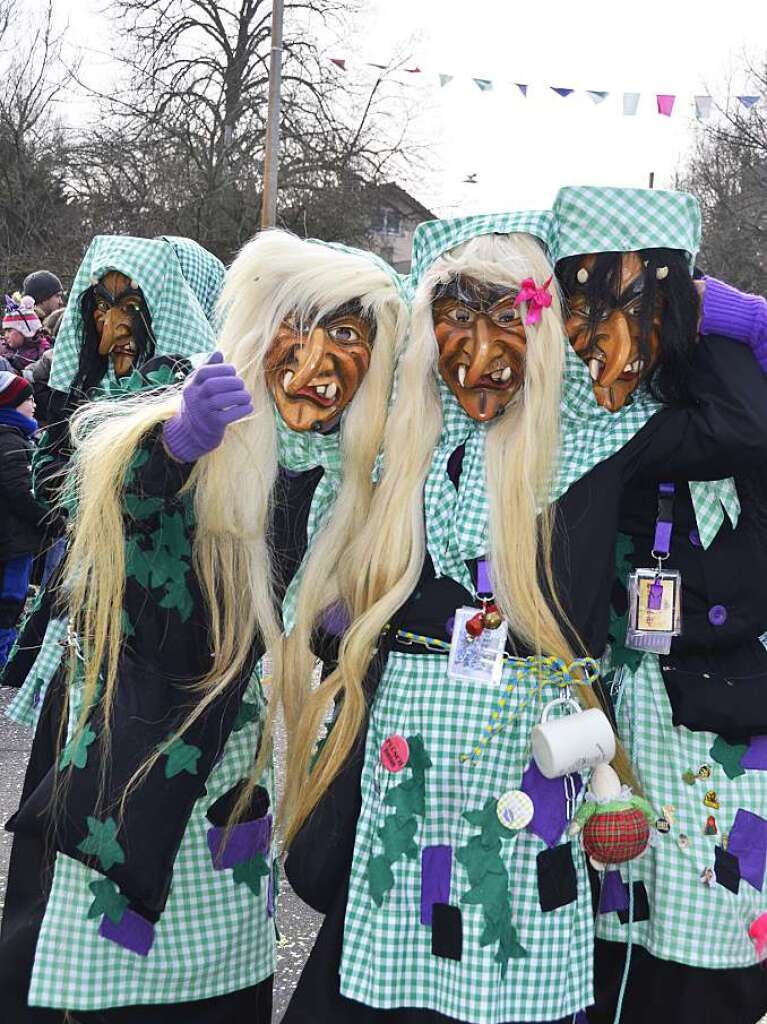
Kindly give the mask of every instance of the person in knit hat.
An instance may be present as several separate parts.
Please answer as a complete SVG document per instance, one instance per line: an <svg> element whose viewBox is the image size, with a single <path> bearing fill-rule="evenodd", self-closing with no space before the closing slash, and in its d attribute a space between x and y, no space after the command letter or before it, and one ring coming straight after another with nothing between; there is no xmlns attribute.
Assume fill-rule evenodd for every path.
<svg viewBox="0 0 767 1024"><path fill-rule="evenodd" d="M49 337L43 330L41 321L34 308L34 299L30 296L25 295L17 302L7 295L2 325L4 336L0 344L0 354L6 358L17 372L21 373L29 365L38 360L51 345Z"/></svg>
<svg viewBox="0 0 767 1024"><path fill-rule="evenodd" d="M30 469L33 446L32 437L38 426L34 418L35 404L31 385L19 374L0 370L0 669L4 666L16 637L16 627L25 603L34 557L43 539L42 522L47 510L33 498Z"/></svg>
<svg viewBox="0 0 767 1024"><path fill-rule="evenodd" d="M28 275L23 282L23 293L32 297L39 317L43 319L58 309L62 309L66 306L65 294L61 280L52 272L45 270L38 270Z"/></svg>

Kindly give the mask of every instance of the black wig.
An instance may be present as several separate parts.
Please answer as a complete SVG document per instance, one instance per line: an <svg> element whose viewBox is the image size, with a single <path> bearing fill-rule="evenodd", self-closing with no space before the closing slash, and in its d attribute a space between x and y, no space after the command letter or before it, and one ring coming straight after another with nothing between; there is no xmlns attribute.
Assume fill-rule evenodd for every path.
<svg viewBox="0 0 767 1024"><path fill-rule="evenodd" d="M109 357L101 355L98 350L99 340L94 317L97 302L94 285L86 289L81 298L81 312L83 323L83 340L80 350L77 372L71 389L78 392L86 398L90 390L100 384L107 372ZM145 300L141 295L141 308L133 314L132 334L137 350L135 368L154 356L155 340L151 327L151 316Z"/></svg>
<svg viewBox="0 0 767 1024"><path fill-rule="evenodd" d="M693 283L685 253L677 249L654 248L640 251L639 255L646 264L640 310L640 357L647 362L649 354L648 340L651 332L658 297L662 298L663 308L658 359L646 382L653 397L667 405L690 404L689 375L696 344L699 309L698 295ZM589 310L590 332L592 337L596 333L600 319L614 308L621 289L621 270L623 253L607 252L596 255L585 285L576 280L578 271L583 264L584 255L565 258L557 264L557 274L567 304L577 295L584 297ZM662 267L668 267L668 275L659 282L655 272Z"/></svg>

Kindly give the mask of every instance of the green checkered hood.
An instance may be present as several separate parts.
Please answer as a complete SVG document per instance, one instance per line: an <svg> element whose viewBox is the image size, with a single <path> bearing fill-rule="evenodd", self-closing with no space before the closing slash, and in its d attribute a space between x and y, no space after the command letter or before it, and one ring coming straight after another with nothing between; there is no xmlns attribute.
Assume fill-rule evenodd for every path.
<svg viewBox="0 0 767 1024"><path fill-rule="evenodd" d="M571 186L560 189L553 208L556 239L553 248L554 262L573 255L614 251L627 252L651 248L667 248L683 250L687 253L691 269L700 246L701 216L697 199L689 193L648 189L587 186Z"/></svg>
<svg viewBox="0 0 767 1024"><path fill-rule="evenodd" d="M283 601L283 626L285 634L289 634L295 623L295 609L303 572L312 540L329 517L342 480L343 466L344 414L339 428L325 435L314 431L297 432L290 430L275 408L274 412L277 434L279 464L290 471L299 472L322 466L324 472L313 494L307 525L307 552L301 566L291 582ZM364 258L386 274L391 281L399 297L405 299L407 280L376 254L338 243L328 243L315 239L308 239L311 243ZM350 280L350 298L354 296L354 282Z"/></svg>
<svg viewBox="0 0 767 1024"><path fill-rule="evenodd" d="M472 584L465 561L486 554L488 531L488 498L485 482L485 436L492 424L480 424L467 415L445 383L438 377L443 410L443 426L425 486L427 546L438 575L448 575L471 591ZM610 413L597 404L586 365L573 351L563 331L564 369L562 385L560 445L551 496L554 501L597 464L615 454L636 434L660 406L644 393L617 413ZM428 222L418 226L414 239L412 287L415 293L428 266L445 252L480 234L507 233L510 224L514 231L532 234L544 241L551 239L551 216L547 212L529 211L514 213ZM448 476L447 463L453 451L462 443L465 447L458 490Z"/></svg>
<svg viewBox="0 0 767 1024"><path fill-rule="evenodd" d="M217 328L216 308L226 272L224 264L216 257L192 239L176 236L160 236L159 240L167 242L173 250L178 260L184 278L195 295L212 327Z"/></svg>
<svg viewBox="0 0 767 1024"><path fill-rule="evenodd" d="M144 295L151 315L152 327L157 343L155 355L179 355L189 357L215 348L215 333L205 309L214 310L213 282L220 273L221 262L195 243L182 239L147 239L124 236L96 236L89 247L74 279L69 301L56 342L49 386L56 390L68 391L75 379L84 332L81 310L81 296L91 286L93 278L99 279L111 270L118 271L137 281ZM179 256L183 252L183 265Z"/></svg>

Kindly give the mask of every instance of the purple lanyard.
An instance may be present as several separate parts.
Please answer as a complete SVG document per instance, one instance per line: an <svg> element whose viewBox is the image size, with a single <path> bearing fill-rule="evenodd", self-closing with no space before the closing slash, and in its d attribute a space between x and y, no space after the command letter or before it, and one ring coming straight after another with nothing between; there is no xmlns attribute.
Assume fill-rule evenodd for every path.
<svg viewBox="0 0 767 1024"><path fill-rule="evenodd" d="M663 560L669 556L671 544L673 525L673 512L675 489L674 483L660 483L658 490L658 508L652 553L653 557Z"/></svg>
<svg viewBox="0 0 767 1024"><path fill-rule="evenodd" d="M493 593L489 562L487 558L480 558L477 562L477 579L476 588L477 596L488 595L486 596L491 597Z"/></svg>

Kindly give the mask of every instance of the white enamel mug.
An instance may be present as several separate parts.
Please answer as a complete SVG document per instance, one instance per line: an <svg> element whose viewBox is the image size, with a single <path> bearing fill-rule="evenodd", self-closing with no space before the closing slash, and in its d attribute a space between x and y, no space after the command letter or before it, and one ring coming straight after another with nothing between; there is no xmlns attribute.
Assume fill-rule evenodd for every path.
<svg viewBox="0 0 767 1024"><path fill-rule="evenodd" d="M611 761L615 754L615 736L608 718L601 709L594 708L583 710L573 698L563 697L551 701L543 710L540 724L533 728L531 736L533 758L541 772L546 778L553 779L594 767L598 764ZM568 708L572 713L552 718L550 713L558 708Z"/></svg>

